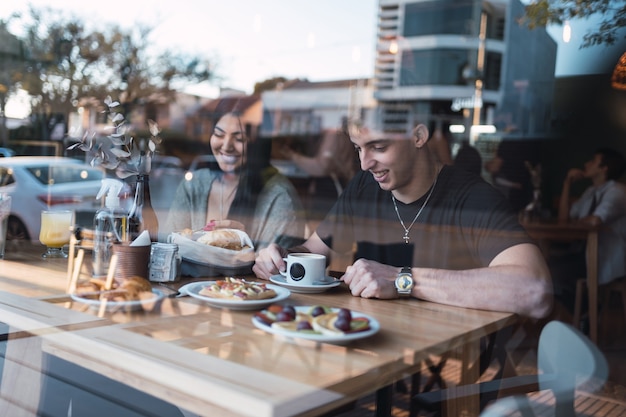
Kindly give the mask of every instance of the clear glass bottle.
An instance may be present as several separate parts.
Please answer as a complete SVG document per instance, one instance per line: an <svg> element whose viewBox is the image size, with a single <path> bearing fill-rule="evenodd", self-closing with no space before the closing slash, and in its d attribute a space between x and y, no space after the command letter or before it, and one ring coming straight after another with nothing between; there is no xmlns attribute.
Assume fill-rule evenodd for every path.
<svg viewBox="0 0 626 417"><path fill-rule="evenodd" d="M113 244L127 242L127 214L125 210L120 207L118 194L121 189L123 184L119 181L112 179L105 179L100 192L97 197L100 198L106 193L105 203L105 207L97 211L94 217L94 227L95 233L93 255L93 275L96 277L106 276L111 256Z"/></svg>
<svg viewBox="0 0 626 417"><path fill-rule="evenodd" d="M149 174L138 174L137 179L134 201L128 215L129 231L129 237L131 241L135 240L143 230L148 230L152 242L158 241L158 221L157 216L152 206L151 202L149 182Z"/></svg>

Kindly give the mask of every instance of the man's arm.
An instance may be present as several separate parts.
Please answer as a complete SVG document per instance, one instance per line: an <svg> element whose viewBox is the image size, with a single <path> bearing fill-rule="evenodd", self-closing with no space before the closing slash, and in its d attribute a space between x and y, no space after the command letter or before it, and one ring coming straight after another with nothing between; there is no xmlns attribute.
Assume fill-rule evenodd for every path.
<svg viewBox="0 0 626 417"><path fill-rule="evenodd" d="M519 244L505 250L495 257L488 267L459 271L413 267L412 272L415 283L411 296L434 302L462 307L498 311L507 311L534 318L544 318L552 309L552 285L549 271L541 252L534 244ZM343 279L349 286L353 295L369 298L397 298L394 282L399 268L371 261L359 260L346 271Z"/></svg>
<svg viewBox="0 0 626 417"><path fill-rule="evenodd" d="M584 175L583 171L576 168L574 168L569 170L564 181L559 201L558 212L558 222L567 222L570 217L569 210L570 212L570 191L572 182L582 179Z"/></svg>
<svg viewBox="0 0 626 417"><path fill-rule="evenodd" d="M417 278L413 295L426 300L465 307L499 311L507 311L534 318L544 318L552 309L552 285L549 271L541 252L534 244L520 244L502 251L487 267L462 271L452 271L414 268L414 274Z"/></svg>

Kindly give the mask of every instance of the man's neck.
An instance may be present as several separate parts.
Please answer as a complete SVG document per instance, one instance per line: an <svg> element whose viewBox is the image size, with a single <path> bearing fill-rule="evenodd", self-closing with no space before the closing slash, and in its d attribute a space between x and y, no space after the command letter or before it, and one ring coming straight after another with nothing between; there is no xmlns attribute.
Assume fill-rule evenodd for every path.
<svg viewBox="0 0 626 417"><path fill-rule="evenodd" d="M425 168L416 172L415 177L418 181L408 184L404 187L397 189L391 191L396 200L405 204L409 204L419 199L426 194L433 185L441 169L441 164L433 161L428 161Z"/></svg>
<svg viewBox="0 0 626 417"><path fill-rule="evenodd" d="M608 180L603 174L602 176L598 175L598 176L592 178L592 183L594 187L599 187L607 183L608 181Z"/></svg>

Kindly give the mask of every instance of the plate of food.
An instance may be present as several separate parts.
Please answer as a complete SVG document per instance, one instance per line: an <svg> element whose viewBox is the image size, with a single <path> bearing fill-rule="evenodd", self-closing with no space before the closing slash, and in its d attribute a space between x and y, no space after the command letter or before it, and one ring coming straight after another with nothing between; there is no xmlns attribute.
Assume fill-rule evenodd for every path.
<svg viewBox="0 0 626 417"><path fill-rule="evenodd" d="M226 277L222 280L210 281L201 281L188 284L180 288L179 292L204 301L213 306L238 310L248 310L259 309L271 304L288 298L290 294L289 290L279 286L256 281L248 281L242 278Z"/></svg>
<svg viewBox="0 0 626 417"><path fill-rule="evenodd" d="M299 293L319 293L327 291L329 289L337 287L341 284L341 280L328 276L324 277L320 280L310 285L306 285L292 284L286 281L286 277L280 274L270 276L270 281L275 284L282 286L288 289L292 292Z"/></svg>
<svg viewBox="0 0 626 417"><path fill-rule="evenodd" d="M258 328L270 333L290 337L329 343L343 343L372 336L380 330L380 323L371 316L344 308L332 308L320 305L312 306L296 306L272 304L265 309L254 314L252 318L253 324Z"/></svg>
<svg viewBox="0 0 626 417"><path fill-rule="evenodd" d="M120 283L114 282L111 289L107 290L104 289L105 281L98 279L90 279L86 281L77 283L76 290L69 295L74 301L86 304L95 309L101 309L104 301L106 301L106 310L110 311L122 308L128 310L137 310L160 300L164 297L164 293L156 289L153 289L149 281L138 276L125 279Z"/></svg>

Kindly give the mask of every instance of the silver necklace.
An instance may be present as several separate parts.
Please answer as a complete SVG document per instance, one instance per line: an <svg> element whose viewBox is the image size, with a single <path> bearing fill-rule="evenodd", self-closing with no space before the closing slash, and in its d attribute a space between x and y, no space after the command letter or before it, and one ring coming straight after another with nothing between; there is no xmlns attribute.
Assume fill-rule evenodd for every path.
<svg viewBox="0 0 626 417"><path fill-rule="evenodd" d="M403 239L406 245L410 243L410 239L409 234L412 227L416 221L427 204L434 190L437 183L438 175L437 175L431 188L424 202L408 227L408 229L405 225L399 213L395 198L392 193L392 200L394 207L396 213L401 225L404 230L404 234Z"/></svg>

